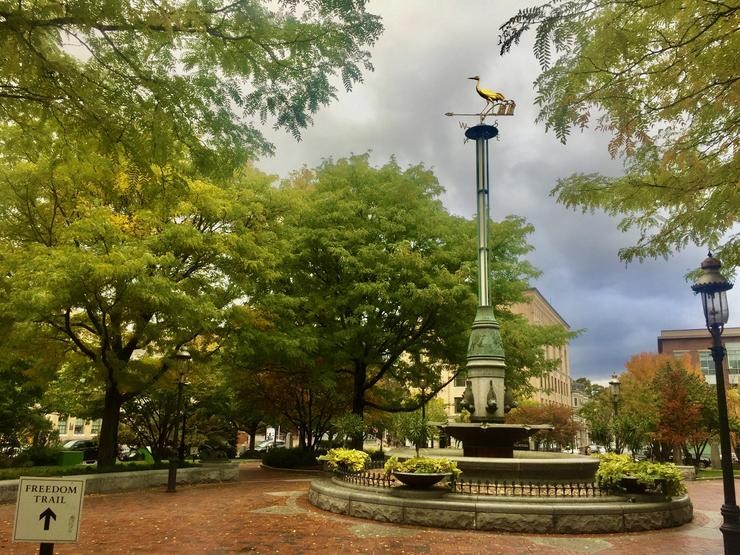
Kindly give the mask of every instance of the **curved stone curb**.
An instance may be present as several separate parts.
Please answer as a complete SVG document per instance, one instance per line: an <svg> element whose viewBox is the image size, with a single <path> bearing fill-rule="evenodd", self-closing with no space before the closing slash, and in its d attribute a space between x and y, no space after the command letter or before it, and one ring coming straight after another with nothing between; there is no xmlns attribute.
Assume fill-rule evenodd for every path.
<svg viewBox="0 0 740 555"><path fill-rule="evenodd" d="M73 478L86 480L85 494L121 492L163 486L167 485L168 469L154 470L59 476L60 479ZM198 467L180 468L177 472L177 485L204 483L238 481L238 463L220 463L211 465L207 464ZM0 503L15 503L17 499L17 491L19 480L0 481Z"/></svg>
<svg viewBox="0 0 740 555"><path fill-rule="evenodd" d="M679 526L693 519L693 507L687 495L664 502L629 501L622 497L608 497L598 501L590 499L577 503L536 499L530 501L524 498L510 498L442 493L434 498L417 496L408 490L404 496L387 489L348 487L329 478L312 481L309 492L309 500L314 506L335 513L384 522L446 528L512 532L560 533L564 534L630 532L650 530Z"/></svg>

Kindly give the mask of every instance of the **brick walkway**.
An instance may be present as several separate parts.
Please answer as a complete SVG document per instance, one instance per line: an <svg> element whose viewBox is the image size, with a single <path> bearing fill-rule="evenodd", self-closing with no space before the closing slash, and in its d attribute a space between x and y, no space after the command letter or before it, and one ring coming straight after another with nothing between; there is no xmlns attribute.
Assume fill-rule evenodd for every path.
<svg viewBox="0 0 740 555"><path fill-rule="evenodd" d="M572 536L501 534L486 532L463 532L383 524L322 512L307 504L307 491L311 476L295 472L278 472L259 469L253 462L242 465L241 479L238 483L181 487L174 495L160 490L87 496L84 502L79 544L56 544L55 554L201 554L216 555L238 553L322 554L383 553L406 554L576 553L673 554L714 554L722 552L719 506L723 503L722 482L718 480L688 483L689 491L694 507L694 522L679 528L645 533ZM15 506L0 504L0 555L38 553L38 544L11 542ZM735 485L740 493L740 480Z"/></svg>

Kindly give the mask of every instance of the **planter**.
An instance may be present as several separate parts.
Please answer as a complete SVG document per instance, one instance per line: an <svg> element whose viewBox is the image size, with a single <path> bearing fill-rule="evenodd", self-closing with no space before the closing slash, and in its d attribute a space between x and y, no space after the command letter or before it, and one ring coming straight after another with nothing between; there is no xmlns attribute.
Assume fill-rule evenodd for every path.
<svg viewBox="0 0 740 555"><path fill-rule="evenodd" d="M628 493L639 494L646 493L649 487L653 490L658 490L663 493L665 487L665 480L659 479L654 480L653 484L649 486L643 483L638 482L637 478L629 476L627 476L620 479L619 483L619 487Z"/></svg>
<svg viewBox="0 0 740 555"><path fill-rule="evenodd" d="M420 473L398 472L396 471L391 474L408 487L420 489L428 488L436 484L442 480L451 477L453 473Z"/></svg>

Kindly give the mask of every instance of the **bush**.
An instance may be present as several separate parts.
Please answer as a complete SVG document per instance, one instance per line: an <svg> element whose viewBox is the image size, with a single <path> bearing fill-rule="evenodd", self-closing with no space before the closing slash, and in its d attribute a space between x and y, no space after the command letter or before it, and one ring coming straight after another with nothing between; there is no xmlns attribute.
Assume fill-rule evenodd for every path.
<svg viewBox="0 0 740 555"><path fill-rule="evenodd" d="M239 454L238 459L262 459L264 452L259 451L255 450L246 450Z"/></svg>
<svg viewBox="0 0 740 555"><path fill-rule="evenodd" d="M463 472L457 468L457 463L449 459L432 457L414 457L401 462L395 457L391 457L386 463L384 467L385 471L389 474L395 472L433 474L444 473L452 473L455 479Z"/></svg>
<svg viewBox="0 0 740 555"><path fill-rule="evenodd" d="M666 496L671 497L685 493L686 489L683 483L681 473L673 463L657 463L646 460L635 462L627 455L619 455L610 453L598 456L602 460L596 473L596 478L598 485L612 491L623 489L622 478L633 478L648 489L654 491L661 490Z"/></svg>
<svg viewBox="0 0 740 555"><path fill-rule="evenodd" d="M380 462L385 461L385 452L381 450L369 450L366 452L370 455L370 460L374 462Z"/></svg>
<svg viewBox="0 0 740 555"><path fill-rule="evenodd" d="M370 460L370 456L363 451L343 448L330 449L325 455L318 456L317 461L326 461L330 470L334 471L336 470L348 472L359 472L365 469L369 464Z"/></svg>
<svg viewBox="0 0 740 555"><path fill-rule="evenodd" d="M265 465L277 468L316 468L317 466L315 454L312 451L304 450L300 448L282 448L278 449L271 449L265 453L262 460Z"/></svg>
<svg viewBox="0 0 740 555"><path fill-rule="evenodd" d="M32 446L25 450L23 454L29 458L33 466L39 466L56 465L58 462L58 458L59 454L62 450L58 447L46 447Z"/></svg>

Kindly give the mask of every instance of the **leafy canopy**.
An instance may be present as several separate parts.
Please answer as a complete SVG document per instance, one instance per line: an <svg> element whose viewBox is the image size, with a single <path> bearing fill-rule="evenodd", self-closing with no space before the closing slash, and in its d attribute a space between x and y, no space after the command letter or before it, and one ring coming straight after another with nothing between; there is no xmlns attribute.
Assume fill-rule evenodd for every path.
<svg viewBox="0 0 740 555"><path fill-rule="evenodd" d="M161 164L177 155L183 145L202 168L232 170L249 158L272 149L252 123L254 119L274 118L274 124L300 137L300 130L311 123L311 115L337 95L333 76L339 76L346 90L362 79L361 70L372 70L366 47L373 44L383 29L378 17L366 12L364 0L281 0L273 3L259 0L177 0L165 3L113 0L99 3L10 1L0 2L0 50L4 54L0 69L0 122L12 122L25 127L50 118L62 123L66 133L78 135L93 132Z"/></svg>
<svg viewBox="0 0 740 555"><path fill-rule="evenodd" d="M536 28L534 52L543 70L535 83L540 120L564 143L572 129L592 126L611 135L609 154L624 157L626 175L614 178L596 174L575 174L559 181L551 194L566 206L623 215L621 230L636 229L640 234L636 244L620 250L620 257L627 261L662 256L693 243L713 247L729 270L740 264L740 248L736 224L740 208L740 187L738 181L738 66L735 55L740 49L737 5L701 0L552 0L541 5L522 9L501 27L501 53L509 51L530 27Z"/></svg>

